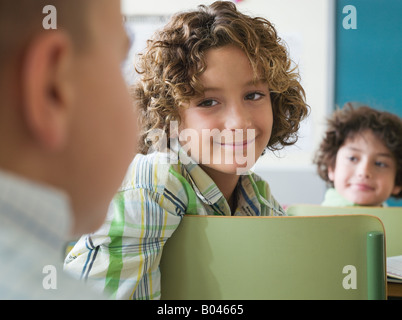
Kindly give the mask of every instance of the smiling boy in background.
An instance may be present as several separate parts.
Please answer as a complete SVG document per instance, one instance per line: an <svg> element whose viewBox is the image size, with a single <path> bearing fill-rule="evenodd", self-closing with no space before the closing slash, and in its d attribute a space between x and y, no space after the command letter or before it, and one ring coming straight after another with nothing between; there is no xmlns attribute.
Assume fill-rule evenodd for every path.
<svg viewBox="0 0 402 320"><path fill-rule="evenodd" d="M346 206L350 205L371 206L381 206L386 205L385 201L390 197L402 198L402 120L396 115L387 112L375 110L365 105L354 109L350 103L335 112L328 121L328 127L324 138L316 155L315 162L317 166L319 175L332 187L327 190L322 206Z"/></svg>

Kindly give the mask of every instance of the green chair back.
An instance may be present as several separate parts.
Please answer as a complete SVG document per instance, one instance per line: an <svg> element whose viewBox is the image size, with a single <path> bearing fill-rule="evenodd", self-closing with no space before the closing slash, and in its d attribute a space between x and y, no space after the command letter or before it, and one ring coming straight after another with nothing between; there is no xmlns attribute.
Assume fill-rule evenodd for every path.
<svg viewBox="0 0 402 320"><path fill-rule="evenodd" d="M331 215L365 214L378 217L382 221L385 230L386 244L386 256L389 257L398 255L402 255L402 207L334 207L328 207L316 205L300 204L296 205L293 205L287 208L287 214L290 216L308 216Z"/></svg>
<svg viewBox="0 0 402 320"><path fill-rule="evenodd" d="M385 299L385 264L383 226L377 217L362 215L351 216L301 217L230 217L208 216L185 216L175 233L166 243L161 260L162 285L162 299L172 300L177 299L321 299Z"/></svg>

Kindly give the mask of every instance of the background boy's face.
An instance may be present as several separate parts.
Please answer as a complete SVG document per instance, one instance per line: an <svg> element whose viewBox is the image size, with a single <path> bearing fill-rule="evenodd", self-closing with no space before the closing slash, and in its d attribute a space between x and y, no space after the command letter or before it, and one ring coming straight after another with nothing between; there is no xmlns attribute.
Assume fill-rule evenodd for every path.
<svg viewBox="0 0 402 320"><path fill-rule="evenodd" d="M86 223L96 229L103 221L110 201L120 184L136 149L136 120L133 107L128 94L127 88L122 76L120 66L126 56L129 44L128 39L123 26L119 0L97 1L91 9L88 19L91 36L87 49L77 55L73 74L75 82L75 106L70 133L71 137L69 145L66 173L71 184L69 192L73 195L74 203L74 210L82 224Z"/></svg>
<svg viewBox="0 0 402 320"><path fill-rule="evenodd" d="M397 194L402 188L395 185L396 169L396 162L393 155L383 143L373 134L371 130L366 130L347 139L337 152L335 168L329 168L328 175L331 181L333 181L335 189L346 199L358 205L379 206L393 194Z"/></svg>
<svg viewBox="0 0 402 320"><path fill-rule="evenodd" d="M247 56L241 49L233 46L227 46L208 50L206 54L206 71L201 75L200 80L205 90L203 97L194 98L189 102L189 107L181 112L182 123L180 129L189 129L197 133L195 137L181 142L184 147L190 147L191 156L210 174L215 171L231 174L239 173L238 169L252 166L266 147L271 135L273 120L272 109L268 85L264 82L253 83L254 74ZM203 130L207 132L214 132L223 134L212 135L211 139L202 139Z"/></svg>

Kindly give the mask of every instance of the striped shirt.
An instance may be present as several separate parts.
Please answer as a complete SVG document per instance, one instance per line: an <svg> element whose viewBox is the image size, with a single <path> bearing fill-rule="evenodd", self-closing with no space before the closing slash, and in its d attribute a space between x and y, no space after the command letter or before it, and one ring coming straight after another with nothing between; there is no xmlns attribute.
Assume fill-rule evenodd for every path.
<svg viewBox="0 0 402 320"><path fill-rule="evenodd" d="M211 178L180 149L177 153L154 153L146 155L137 155L134 159L119 191L112 202L104 224L96 233L82 236L66 258L65 269L97 290L110 294L114 299L161 299L159 264L164 244L172 235L178 226L184 214L211 215L232 215L229 206L223 195ZM269 185L255 174L251 172L245 175L241 175L237 187L237 206L234 215L251 216L285 215L284 211L271 194Z"/></svg>
<svg viewBox="0 0 402 320"><path fill-rule="evenodd" d="M99 296L92 292L80 282L76 281L63 272L63 254L71 223L71 213L68 199L64 193L49 187L0 171L0 299L95 299Z"/></svg>

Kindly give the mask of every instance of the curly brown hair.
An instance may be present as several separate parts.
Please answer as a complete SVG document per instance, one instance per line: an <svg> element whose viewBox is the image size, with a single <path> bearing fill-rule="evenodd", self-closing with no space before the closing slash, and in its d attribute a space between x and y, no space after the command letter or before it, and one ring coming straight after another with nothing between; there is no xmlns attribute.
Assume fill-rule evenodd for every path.
<svg viewBox="0 0 402 320"><path fill-rule="evenodd" d="M328 176L328 168L335 168L337 152L342 146L348 138L352 138L357 134L370 129L378 139L379 138L389 150L395 158L397 166L395 181L395 186L402 186L402 119L396 115L384 111L380 111L364 105L355 108L353 103L348 103L341 109L336 110L328 120L328 125L327 130L313 161L317 166L317 171L320 176L329 186L333 187L333 183ZM402 198L402 191L393 197L398 198Z"/></svg>
<svg viewBox="0 0 402 320"><path fill-rule="evenodd" d="M239 12L234 3L227 1L217 1L209 6L201 5L198 10L176 14L162 30L155 33L152 39L148 40L146 50L139 55L136 70L142 76L133 87L132 94L140 109L140 119L142 131L140 135L140 152L145 154L148 150L147 135L154 129L162 129L170 139L169 125L172 120L180 121L179 110L193 97L202 95L203 89L199 80L200 75L206 70L205 55L207 50L233 44L245 52L253 69L255 77L267 82L270 92L274 117L271 137L266 148L273 150L278 150L297 141L297 133L302 119L308 115L309 107L305 101L305 93L299 81L299 76L289 57L286 49L272 24L264 18L259 17L253 18Z"/></svg>

